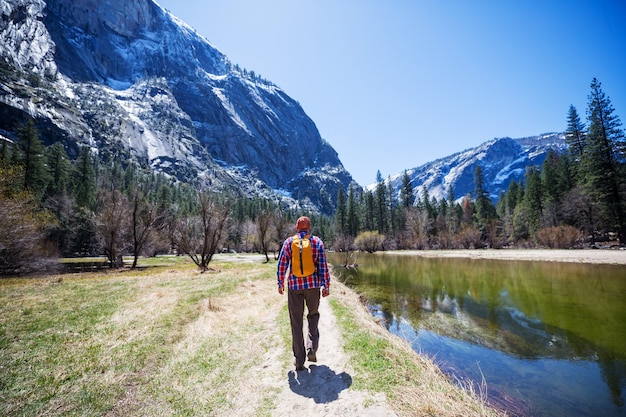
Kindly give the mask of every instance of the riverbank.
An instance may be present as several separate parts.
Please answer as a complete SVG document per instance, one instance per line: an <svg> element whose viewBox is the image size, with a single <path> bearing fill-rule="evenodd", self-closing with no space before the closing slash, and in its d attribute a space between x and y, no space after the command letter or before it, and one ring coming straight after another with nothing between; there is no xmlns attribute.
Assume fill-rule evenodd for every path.
<svg viewBox="0 0 626 417"><path fill-rule="evenodd" d="M563 262L626 265L626 250L620 249L574 249L570 250L554 249L481 249L477 250L424 250L396 251L378 252L381 253L406 255L427 257L485 259L530 261Z"/></svg>

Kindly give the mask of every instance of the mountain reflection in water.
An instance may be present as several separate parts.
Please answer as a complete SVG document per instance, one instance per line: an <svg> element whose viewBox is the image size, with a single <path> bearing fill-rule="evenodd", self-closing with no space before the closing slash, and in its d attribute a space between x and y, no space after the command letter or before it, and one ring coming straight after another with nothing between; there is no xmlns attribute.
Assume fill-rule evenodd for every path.
<svg viewBox="0 0 626 417"><path fill-rule="evenodd" d="M478 260L472 259L428 258L407 255L359 254L357 270L347 270L338 266L346 256L329 253L329 258L339 279L365 297L373 315L381 319L389 331L406 339L416 351L432 357L451 378L462 383L473 382L475 390L480 391L484 379L489 400L496 407L506 409L510 415L554 416L626 416L624 390L626 386L626 268L617 266L548 262Z"/></svg>

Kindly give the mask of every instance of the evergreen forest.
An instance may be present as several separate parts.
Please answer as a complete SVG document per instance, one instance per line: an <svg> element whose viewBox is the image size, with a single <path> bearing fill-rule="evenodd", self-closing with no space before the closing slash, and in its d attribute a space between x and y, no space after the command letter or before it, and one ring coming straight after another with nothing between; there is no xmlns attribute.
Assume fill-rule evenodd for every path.
<svg viewBox="0 0 626 417"><path fill-rule="evenodd" d="M105 256L110 267L137 266L138 257L171 254L188 256L205 272L213 255L221 251L258 252L276 258L284 239L294 232L294 220L303 213L311 216L314 232L323 238L328 249L348 252L358 250L371 252L394 249L434 249L528 247L566 248L624 245L626 236L626 142L619 117L595 77L591 84L584 123L575 107L569 106L566 121L567 152L549 152L542 165L528 168L522 182L513 181L495 203L489 198L479 166L474 173L474 193L457 197L451 188L446 199L431 198L426 187L416 190L405 171L399 193L378 172L375 189L364 191L353 186L338 191L336 212L333 216L299 212L281 202L247 197L230 190L214 189L181 182L130 161L102 161L86 146L75 160L71 160L59 142L45 148L33 121L22 126L15 142L0 138L0 275L50 269L62 257Z"/></svg>

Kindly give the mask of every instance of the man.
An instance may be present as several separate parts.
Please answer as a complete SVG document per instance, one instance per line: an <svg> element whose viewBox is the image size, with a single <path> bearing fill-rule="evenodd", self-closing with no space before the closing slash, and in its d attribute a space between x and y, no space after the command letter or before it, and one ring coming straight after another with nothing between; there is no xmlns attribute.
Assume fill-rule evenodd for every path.
<svg viewBox="0 0 626 417"><path fill-rule="evenodd" d="M310 362L317 362L316 354L319 342L319 330L318 332L320 293L324 297L329 295L330 278L323 241L318 237L310 234L310 218L303 216L297 220L296 227L297 233L284 241L278 260L277 275L278 293L283 295L285 275L287 275L288 308L290 317L292 337L292 346L297 372L305 369L304 364L307 357ZM308 311L307 316L308 329L306 342L304 337L303 322L304 309L305 303Z"/></svg>

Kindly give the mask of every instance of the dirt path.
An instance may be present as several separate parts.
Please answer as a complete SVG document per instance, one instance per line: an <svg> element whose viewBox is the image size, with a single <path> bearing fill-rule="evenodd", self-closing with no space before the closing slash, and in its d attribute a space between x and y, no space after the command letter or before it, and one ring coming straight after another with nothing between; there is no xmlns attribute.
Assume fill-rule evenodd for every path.
<svg viewBox="0 0 626 417"><path fill-rule="evenodd" d="M238 361L252 364L231 378L232 396L237 399L236 408L227 410L228 416L270 415L276 417L290 417L294 416L311 417L325 416L330 417L393 417L398 416L388 404L384 393L361 392L353 387L354 370L350 368L348 354L344 351L341 331L328 300L341 295L331 293L329 297L320 299L320 340L316 363L305 362L306 371L295 372L291 343L287 343L279 328L288 322L287 295L278 295L275 280L250 280L241 286L235 293L220 299L218 312L207 312L207 322L202 325L212 327L214 336L216 328L222 328L219 335L235 332L245 326L248 337L244 345L229 346L229 351L238 351L243 357ZM251 256L241 256L241 262L259 262L259 258ZM254 317L254 330L246 325L250 317ZM233 262L233 257L225 258ZM305 314L304 326L307 327Z"/></svg>
<svg viewBox="0 0 626 417"><path fill-rule="evenodd" d="M307 370L296 372L292 369L281 374L281 379L283 387L279 395L278 406L272 415L279 416L366 416L396 416L395 412L389 411L383 395L375 397L367 393L360 392L351 388L352 382L351 370L348 364L348 358L343 349L341 336L328 302L328 298L322 298L320 305L320 344L317 355L318 363L306 363Z"/></svg>

